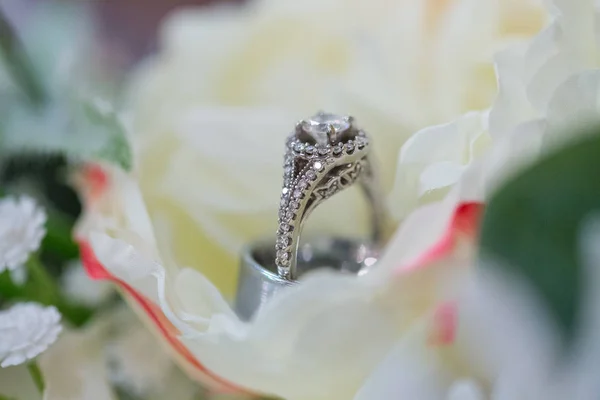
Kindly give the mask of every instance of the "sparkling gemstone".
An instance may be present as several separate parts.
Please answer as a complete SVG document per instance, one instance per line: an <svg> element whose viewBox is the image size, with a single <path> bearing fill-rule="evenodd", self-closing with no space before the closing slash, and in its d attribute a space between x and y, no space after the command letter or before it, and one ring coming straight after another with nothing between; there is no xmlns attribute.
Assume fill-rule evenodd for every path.
<svg viewBox="0 0 600 400"><path fill-rule="evenodd" d="M286 166L285 166L284 170L284 174L288 175L289 174L291 173L293 169L292 166L288 165Z"/></svg>
<svg viewBox="0 0 600 400"><path fill-rule="evenodd" d="M286 207L287 205L288 199L286 198L282 198L280 202L280 206L282 207Z"/></svg>
<svg viewBox="0 0 600 400"><path fill-rule="evenodd" d="M300 190L295 190L293 193L293 197L297 199L301 198L302 196L302 191Z"/></svg>
<svg viewBox="0 0 600 400"><path fill-rule="evenodd" d="M305 147L303 143L297 142L294 145L293 150L299 153L300 153L304 151L304 147Z"/></svg>
<svg viewBox="0 0 600 400"><path fill-rule="evenodd" d="M297 187L302 190L303 190L307 188L309 183L302 179L298 182Z"/></svg>
<svg viewBox="0 0 600 400"><path fill-rule="evenodd" d="M306 145L305 152L310 155L314 154L315 150L315 147L311 145L308 145L307 147Z"/></svg>
<svg viewBox="0 0 600 400"><path fill-rule="evenodd" d="M286 233L290 231L290 225L286 223L282 223L279 228L281 232L282 232Z"/></svg>
<svg viewBox="0 0 600 400"><path fill-rule="evenodd" d="M290 202L290 208L297 210L298 208L299 210L300 204L298 202L294 201Z"/></svg>
<svg viewBox="0 0 600 400"><path fill-rule="evenodd" d="M279 258L278 259L278 264L284 266L290 265L289 264L289 259L283 260Z"/></svg>
<svg viewBox="0 0 600 400"><path fill-rule="evenodd" d="M320 171L324 168L323 167L322 163L317 161L313 164L313 168L318 171Z"/></svg>
<svg viewBox="0 0 600 400"><path fill-rule="evenodd" d="M328 135L330 125L337 133L342 132L350 128L350 122L348 117L329 113L318 113L302 123L302 129L309 134L320 144L327 144L329 140L327 135Z"/></svg>
<svg viewBox="0 0 600 400"><path fill-rule="evenodd" d="M331 148L323 147L319 147L318 149L318 153L323 156L327 155L329 153L330 149Z"/></svg>
<svg viewBox="0 0 600 400"><path fill-rule="evenodd" d="M295 215L296 214L292 211L288 211L285 215L286 218L289 219L293 219Z"/></svg>
<svg viewBox="0 0 600 400"><path fill-rule="evenodd" d="M285 251L280 251L277 253L277 257L282 261L286 261L289 260L290 255L289 252Z"/></svg>
<svg viewBox="0 0 600 400"><path fill-rule="evenodd" d="M282 194L284 194L284 195L288 193L289 191L290 190L286 187L285 186L282 190Z"/></svg>
<svg viewBox="0 0 600 400"><path fill-rule="evenodd" d="M336 145L333 149L332 151L335 156L340 156L343 150L343 149L341 145Z"/></svg>
<svg viewBox="0 0 600 400"><path fill-rule="evenodd" d="M309 178L311 180L315 180L317 177L316 173L312 170L308 170L306 174L307 178Z"/></svg>
<svg viewBox="0 0 600 400"><path fill-rule="evenodd" d="M357 137L355 141L357 147L360 149L364 148L367 144L367 141L365 137Z"/></svg>
<svg viewBox="0 0 600 400"><path fill-rule="evenodd" d="M353 152L355 147L353 142L352 141L348 141L350 142L346 143L346 150L349 152Z"/></svg>
<svg viewBox="0 0 600 400"><path fill-rule="evenodd" d="M278 238L278 243L281 247L282 248L288 247L291 243L291 239L287 236L282 236Z"/></svg>

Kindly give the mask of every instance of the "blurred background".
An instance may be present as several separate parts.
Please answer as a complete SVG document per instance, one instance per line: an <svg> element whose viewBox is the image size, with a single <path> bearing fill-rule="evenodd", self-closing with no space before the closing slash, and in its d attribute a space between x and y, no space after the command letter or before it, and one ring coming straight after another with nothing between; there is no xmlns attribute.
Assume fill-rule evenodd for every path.
<svg viewBox="0 0 600 400"><path fill-rule="evenodd" d="M22 0L0 0L1 63L0 68L0 186L4 194L30 194L50 210L52 224L45 244L57 249L58 254L48 251L44 258L59 276L68 261L77 258L77 249L68 239L72 227L81 210L81 206L68 178L67 162L69 150L57 142L77 139L65 134L65 122L47 122L65 119L73 110L58 110L49 117L36 106L37 97L49 97L51 102L70 102L83 91L85 96L99 96L117 105L120 93L118 89L129 71L142 59L156 50L157 38L160 23L167 14L181 7L208 5L216 0ZM68 89L58 97L53 92ZM82 149L72 147L75 154ZM227 0L233 4L241 2L236 0Z"/></svg>
<svg viewBox="0 0 600 400"><path fill-rule="evenodd" d="M565 78L560 69L549 69L558 76L520 76L524 69L510 63L530 62L519 51L494 57L510 45L534 39L550 19L540 0L346 0L322 0L324 11L319 0L65 0L0 0L0 195L31 195L48 213L47 232L39 252L40 268L24 278L0 269L0 311L22 300L57 306L69 331L67 345L55 345L58 358L102 335L102 370L118 400L174 398L168 390L179 389L176 399L197 400L211 395L184 376L110 285L91 281L83 270L78 247L73 238L87 187L76 191L80 173L87 173L90 187L107 179L100 167L87 169L91 160L124 167L137 180L156 231L169 239L175 265L196 268L229 301L235 294L240 246L275 231L281 186L281 134L294 122L319 108L351 114L377 138L374 147L396 226L420 205L443 200L465 172L499 139L490 132L506 134L527 127L532 135L548 136L552 123L564 130L587 109L596 116L598 104L588 105L587 81L554 91ZM345 196L328 201L309 221L327 234L364 232L368 221L364 200ZM500 168L538 153L537 141L530 153L507 150L493 160ZM554 55L556 43L548 43L525 56L539 58L528 64L541 66ZM555 246L530 235L541 254ZM544 282L549 270L536 269L535 277ZM600 60L596 53L581 61L585 72L590 60ZM196 9L166 18L186 6ZM0 373L0 400L4 382L8 375ZM527 252L526 260L537 266L541 264ZM493 238L502 241L515 236L509 233ZM497 85L503 72L509 84ZM525 249L510 242L505 249ZM579 49L579 38L569 45ZM561 54L571 62L572 53Z"/></svg>

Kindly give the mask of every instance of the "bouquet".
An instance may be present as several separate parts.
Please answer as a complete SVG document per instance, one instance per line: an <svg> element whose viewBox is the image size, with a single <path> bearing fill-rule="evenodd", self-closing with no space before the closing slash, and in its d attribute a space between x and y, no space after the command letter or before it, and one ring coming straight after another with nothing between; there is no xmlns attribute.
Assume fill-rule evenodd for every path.
<svg viewBox="0 0 600 400"><path fill-rule="evenodd" d="M206 399L218 398L475 400L597 398L600 348L600 243L598 170L600 147L596 36L598 8L592 0L534 0L318 1L256 0L238 4L214 4L176 9L161 21L156 49L124 72L107 61L114 54L94 29L98 11L86 4L66 2L37 3L22 21L14 4L1 14L3 69L0 76L3 103L0 133L3 155L0 215L0 399ZM358 273L320 268L292 277L292 259L311 255L287 252L301 224L293 210L315 207L303 229L308 237L363 237L373 220L370 211L384 209L382 246ZM266 238L273 255L259 267L274 264L272 280L286 283L245 316L239 310L248 245ZM374 172L384 196L367 205L354 188L336 193ZM354 130L355 120L322 113L293 127L294 122L320 109L352 115L366 131ZM339 173L334 186L317 187L324 172ZM348 156L350 170L329 167ZM357 157L368 148L369 160Z"/></svg>

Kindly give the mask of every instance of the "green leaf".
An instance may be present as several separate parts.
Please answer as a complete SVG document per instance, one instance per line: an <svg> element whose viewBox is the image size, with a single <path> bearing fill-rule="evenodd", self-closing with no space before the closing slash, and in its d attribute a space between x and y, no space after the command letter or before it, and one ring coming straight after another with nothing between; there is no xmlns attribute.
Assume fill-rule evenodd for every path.
<svg viewBox="0 0 600 400"><path fill-rule="evenodd" d="M69 219L66 215L58 211L50 209L47 209L48 218L46 224L46 235L43 240L42 245L42 249L44 252L48 252L60 257L63 260L70 260L78 258L79 254L79 250L77 245L72 238L72 230L74 222Z"/></svg>
<svg viewBox="0 0 600 400"><path fill-rule="evenodd" d="M118 115L108 103L99 100L76 98L68 101L56 100L50 102L44 107L34 110L21 102L13 101L0 110L2 117L0 121L2 130L1 147L2 151L13 153L56 154L64 154L72 158L83 160L103 160L116 165L126 170L130 170L132 163L132 152L128 141L125 127Z"/></svg>
<svg viewBox="0 0 600 400"><path fill-rule="evenodd" d="M91 132L96 132L104 139L98 147L92 150L92 154L100 159L108 161L128 171L132 168L132 152L127 137L126 130L117 113L108 105L97 100L96 102L86 102L82 103L83 114L84 118L83 125L83 129L87 129Z"/></svg>
<svg viewBox="0 0 600 400"><path fill-rule="evenodd" d="M5 396L1 394L0 395L0 400L17 400L17 399L10 397Z"/></svg>
<svg viewBox="0 0 600 400"><path fill-rule="evenodd" d="M561 329L567 342L572 338L580 310L582 268L578 245L578 236L584 219L594 212L600 212L600 129L538 162L499 189L488 204L484 217L481 235L481 256L485 259L498 260L502 263L493 263L521 276L533 286Z"/></svg>
<svg viewBox="0 0 600 400"><path fill-rule="evenodd" d="M12 76L17 85L23 92L32 105L40 105L47 99L47 94L45 89L36 74L28 56L25 51L20 39L1 9L0 10L0 56L2 56L9 72Z"/></svg>
<svg viewBox="0 0 600 400"><path fill-rule="evenodd" d="M74 304L64 296L58 283L48 272L44 266L40 262L37 255L32 255L26 265L28 273L28 280L22 285L15 285L12 281L9 273L6 271L0 274L0 305L5 301L33 301L45 305L52 305L57 308L65 320L75 327L83 326L94 315L94 310L84 306Z"/></svg>

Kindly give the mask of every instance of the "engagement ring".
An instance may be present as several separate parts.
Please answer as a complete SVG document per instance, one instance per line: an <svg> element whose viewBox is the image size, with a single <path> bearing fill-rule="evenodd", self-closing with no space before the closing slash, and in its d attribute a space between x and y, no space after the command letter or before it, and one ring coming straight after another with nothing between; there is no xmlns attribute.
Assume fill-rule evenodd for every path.
<svg viewBox="0 0 600 400"><path fill-rule="evenodd" d="M279 210L279 223L275 245L264 241L248 248L243 254L236 306L240 315L248 317L279 288L292 284L306 271L327 267L357 273L372 265L377 259L379 249L383 247L389 220L383 194L375 172L370 140L366 132L356 127L353 118L321 112L312 117L297 124L294 131L287 139L284 166L284 179ZM310 238L301 247L300 242L303 226L314 209L330 197L355 184L359 185L368 200L371 217L371 236L361 241L337 237L323 238Z"/></svg>

